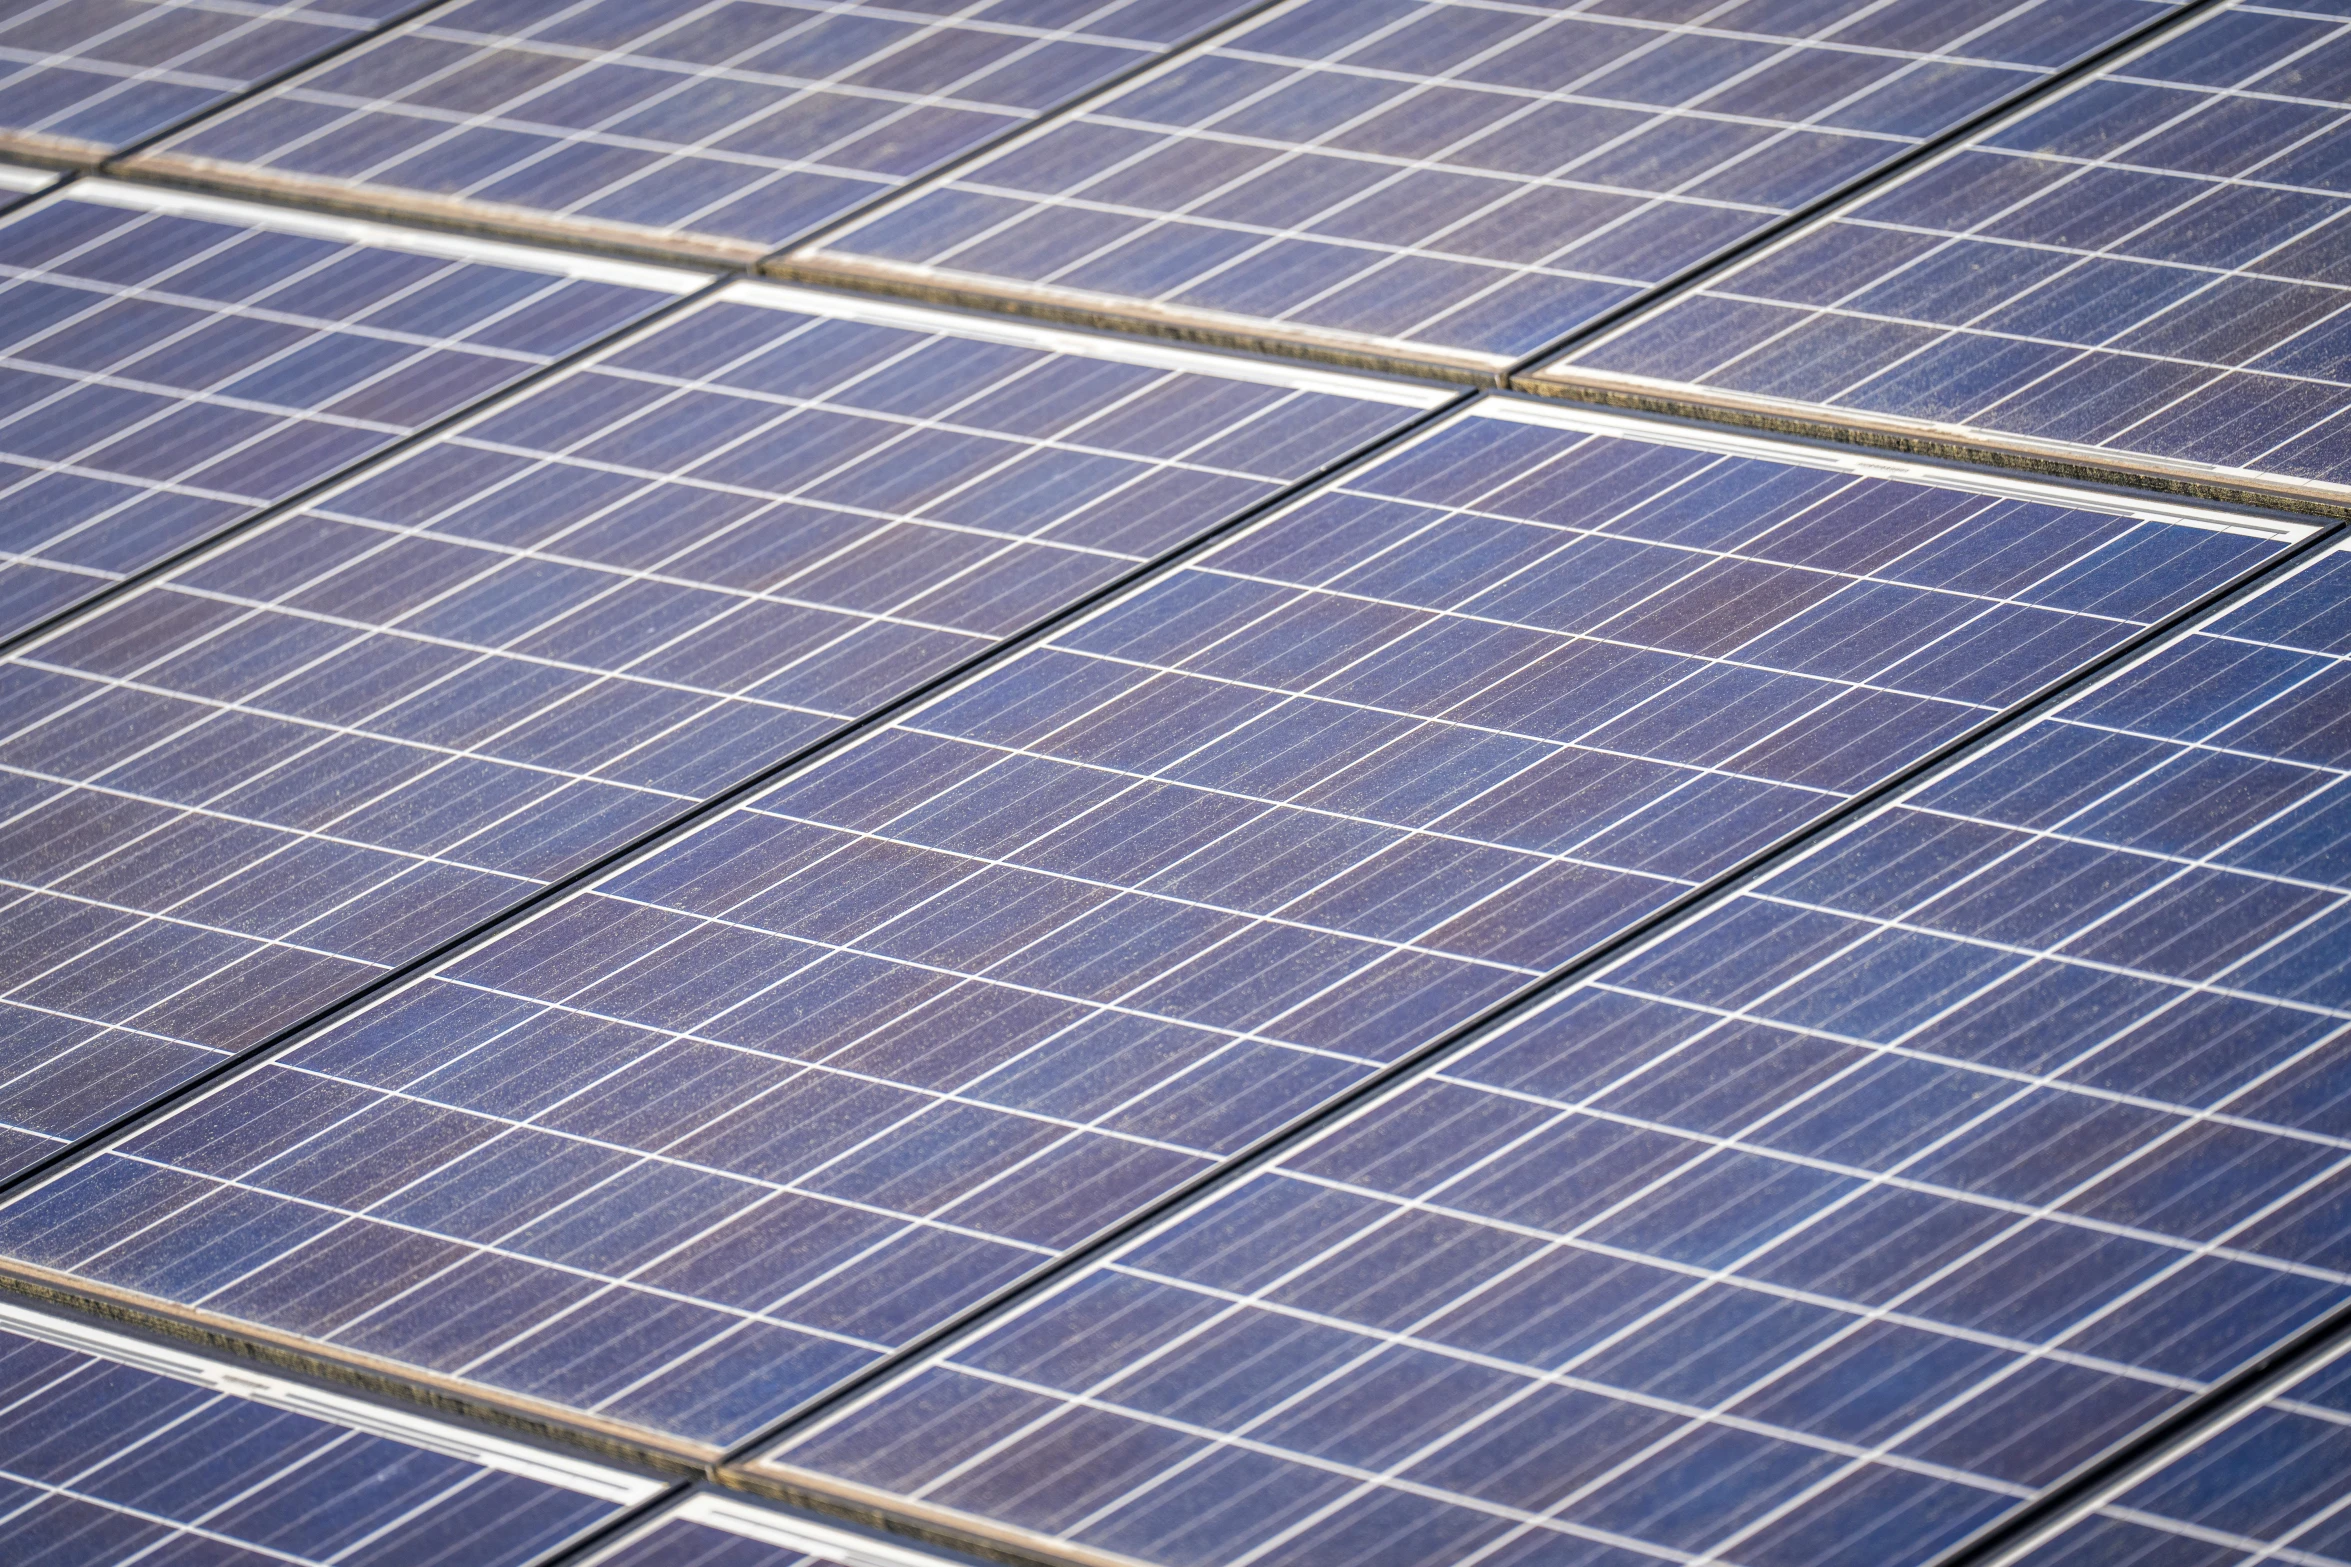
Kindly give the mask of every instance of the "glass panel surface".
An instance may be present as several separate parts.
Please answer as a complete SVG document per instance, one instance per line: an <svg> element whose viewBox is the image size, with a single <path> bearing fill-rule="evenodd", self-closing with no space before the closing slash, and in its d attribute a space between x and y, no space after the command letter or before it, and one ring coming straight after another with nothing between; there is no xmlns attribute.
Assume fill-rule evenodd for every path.
<svg viewBox="0 0 2351 1567"><path fill-rule="evenodd" d="M2351 554L2332 552L1871 813L1829 841L1362 1108L762 1459L934 1508L1152 1562L1725 1562L1757 1567L1872 1567L1925 1562L2351 1297ZM2218 1560L2080 1550L2065 1562Z"/></svg>
<svg viewBox="0 0 2351 1567"><path fill-rule="evenodd" d="M184 1108L10 1208L0 1241L15 1258L683 1445L725 1445L1651 913L2166 614L2274 555L2278 540L2061 504L2049 491L1969 488L1961 478L1492 398L1114 601Z"/></svg>
<svg viewBox="0 0 2351 1567"><path fill-rule="evenodd" d="M2351 75L2351 21L2337 4L2259 5L2232 0L2150 48L1786 240L1538 373L1556 381L1638 385L1809 410L1818 416L1937 430L2188 473L2319 484L2340 495L2351 482L2351 268Z"/></svg>
<svg viewBox="0 0 2351 1567"><path fill-rule="evenodd" d="M1571 5L1503 0L1293 0L1241 32L1178 60L892 205L798 258L907 279L1029 295L1073 306L1402 358L1501 368L2171 9L2145 0L1940 0Z"/></svg>

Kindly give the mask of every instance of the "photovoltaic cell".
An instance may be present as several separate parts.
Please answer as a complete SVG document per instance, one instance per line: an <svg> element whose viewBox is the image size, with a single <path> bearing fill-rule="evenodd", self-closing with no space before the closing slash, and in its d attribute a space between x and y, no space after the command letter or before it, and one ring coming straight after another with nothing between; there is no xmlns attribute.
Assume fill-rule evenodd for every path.
<svg viewBox="0 0 2351 1567"><path fill-rule="evenodd" d="M11 1560L26 1564L296 1564L305 1567L519 1567L660 1490L655 1482L449 1428L98 1330L84 1323L0 1304L0 1535L11 1543Z"/></svg>
<svg viewBox="0 0 2351 1567"><path fill-rule="evenodd" d="M794 259L809 264L1034 297L1080 308L1365 353L1498 369L2169 10L2146 0L1896 0L1589 6L1549 0L1294 0L1215 46L1191 52L888 207Z"/></svg>
<svg viewBox="0 0 2351 1567"><path fill-rule="evenodd" d="M2021 1567L2093 1562L2098 1567L2256 1567L2263 1563L2332 1567L2351 1562L2351 1361L2337 1355L2209 1434L2016 1558Z"/></svg>
<svg viewBox="0 0 2351 1567"><path fill-rule="evenodd" d="M1243 10L1248 0L713 0L464 0L185 133L142 162L221 179L438 211L539 231L585 230L748 261L886 193Z"/></svg>
<svg viewBox="0 0 2351 1567"><path fill-rule="evenodd" d="M1881 807L1768 876L1336 1122L984 1329L968 1333L760 1462L1081 1547L1162 1563L1738 1563L1758 1567L1877 1567L1924 1562L2351 1297L2351 611L2351 554L2334 551ZM2077 1550L2063 1562L2207 1561Z"/></svg>
<svg viewBox="0 0 2351 1567"><path fill-rule="evenodd" d="M2231 3L1789 239L1541 372L1560 381L1667 388L1927 430L1960 429L2006 442L2205 474L2351 485L2344 426L2351 350L2351 171L2351 17L2336 5Z"/></svg>
<svg viewBox="0 0 2351 1567"><path fill-rule="evenodd" d="M1637 920L2144 626L2275 554L2278 540L2058 503L2050 493L1493 397L1105 606L191 1104L17 1203L0 1229L8 1256L116 1289L693 1451L727 1444Z"/></svg>
<svg viewBox="0 0 2351 1567"><path fill-rule="evenodd" d="M702 280L685 273L597 263L87 180L0 218L0 636L18 632L314 483L633 320Z"/></svg>
<svg viewBox="0 0 2351 1567"><path fill-rule="evenodd" d="M711 1490L700 1490L581 1562L580 1567L977 1567L972 1558L934 1554L892 1540L760 1506Z"/></svg>
<svg viewBox="0 0 2351 1567"><path fill-rule="evenodd" d="M288 3L247 3L243 0L17 0L0 19L0 145L89 163L205 110L256 82L340 46L411 8L415 0L297 0Z"/></svg>
<svg viewBox="0 0 2351 1567"><path fill-rule="evenodd" d="M0 1011L10 1043L0 1094L0 1164L35 1158L450 937L1415 415L1440 393L1354 377L1323 376L738 285L85 616L0 665Z"/></svg>

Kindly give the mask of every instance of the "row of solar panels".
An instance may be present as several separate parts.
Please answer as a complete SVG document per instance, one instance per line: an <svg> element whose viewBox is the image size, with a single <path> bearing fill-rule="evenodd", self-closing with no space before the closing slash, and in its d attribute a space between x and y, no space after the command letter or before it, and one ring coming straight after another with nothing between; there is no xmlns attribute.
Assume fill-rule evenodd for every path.
<svg viewBox="0 0 2351 1567"><path fill-rule="evenodd" d="M1076 1557L1130 1560L1923 1560L2322 1321L2345 1293L2346 772L2343 563L2298 522L1437 388L396 231L82 180L0 221L11 331L8 771L13 1168L80 1155L0 1215L19 1274L631 1443ZM2107 1508L2113 1552L2254 1540L2321 1560L2344 1400L2317 1381ZM1270 14L1355 74L1335 96L1280 76L1249 105L1299 114L1455 40L1449 78L1509 77L1531 10L1461 5ZM2199 70L2315 75L2312 14L2220 9L2254 41ZM1111 1228L1165 1212L1132 1240L935 1349L921 1340ZM1751 95L1786 51L1677 25L1632 60L1715 59ZM2311 421L2232 392L2223 406L2278 490L2324 475L2276 458ZM2259 1472L2311 1474L2302 1513L2223 1516ZM1176 64L1227 85L1282 54L1242 38ZM1482 1036L1481 1021L1639 936L1647 940ZM633 56L582 6L572 56ZM1312 1134L1234 1180L1231 1159L1311 1119ZM1596 348L1725 299L1735 272ZM240 1070L165 1117L141 1112L231 1060ZM910 1345L923 1351L844 1406L824 1404ZM1973 17L1969 48L2051 14ZM697 7L707 37L775 22ZM1752 346L1716 320L1669 343ZM1840 46L1874 62L1870 7Z"/></svg>

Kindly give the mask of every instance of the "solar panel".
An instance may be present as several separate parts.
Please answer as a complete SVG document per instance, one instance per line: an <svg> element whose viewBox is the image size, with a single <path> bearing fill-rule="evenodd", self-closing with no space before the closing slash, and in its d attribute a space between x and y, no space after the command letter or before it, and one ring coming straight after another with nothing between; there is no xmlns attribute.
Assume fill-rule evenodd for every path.
<svg viewBox="0 0 2351 1567"><path fill-rule="evenodd" d="M934 1554L891 1539L764 1507L707 1488L695 1492L628 1533L608 1547L582 1559L578 1567L954 1567L976 1563L972 1558Z"/></svg>
<svg viewBox="0 0 2351 1567"><path fill-rule="evenodd" d="M11 1559L28 1563L278 1563L312 1567L521 1567L662 1489L657 1482L419 1418L98 1329L85 1322L0 1302L0 1534L17 1543Z"/></svg>
<svg viewBox="0 0 2351 1567"><path fill-rule="evenodd" d="M0 162L0 211L16 203L23 195L39 191L55 181L59 176L46 171Z"/></svg>
<svg viewBox="0 0 2351 1567"><path fill-rule="evenodd" d="M1379 358L1499 371L1618 305L2172 9L2146 0L2084 0L2058 7L1999 0L1887 5L1880 0L1588 6L1485 0L1290 0L1241 32L1191 52L895 202L793 259L807 267L1046 301L1077 310Z"/></svg>
<svg viewBox="0 0 2351 1567"><path fill-rule="evenodd" d="M259 81L347 43L414 6L415 0L295 0L286 3L244 3L240 0L18 0L0 20L0 146L87 164L204 111Z"/></svg>
<svg viewBox="0 0 2351 1567"><path fill-rule="evenodd" d="M2339 1348L2329 1360L2185 1443L2166 1461L2118 1486L2105 1501L2061 1520L2013 1559L2021 1567L2058 1567L2067 1563L2163 1564L2168 1562L2230 1564L2290 1563L2295 1567L2342 1567L2351 1557L2351 1364Z"/></svg>
<svg viewBox="0 0 2351 1567"><path fill-rule="evenodd" d="M0 1013L15 1041L0 1104L0 1166L13 1169L311 1013L585 864L1419 414L1444 393L739 284L68 625L3 663Z"/></svg>
<svg viewBox="0 0 2351 1567"><path fill-rule="evenodd" d="M0 218L0 637L17 633L313 484L628 323L702 281L692 275L450 239L84 179Z"/></svg>
<svg viewBox="0 0 2351 1567"><path fill-rule="evenodd" d="M1702 397L1911 432L1954 434L2030 451L2124 462L2134 469L2312 485L2340 498L2351 478L2344 437L2346 301L2343 151L2351 95L2337 63L2351 48L2351 22L2339 5L2230 2L2161 40L1545 369L1537 380Z"/></svg>
<svg viewBox="0 0 2351 1567"><path fill-rule="evenodd" d="M778 1448L754 1467L1069 1546L1152 1562L1709 1562L1869 1567L1926 1562L2351 1297L2350 972L2341 961L2351 908L2350 554L2336 549L1860 818L1833 838L1371 1101ZM2063 1561L2214 1560L2079 1550Z"/></svg>
<svg viewBox="0 0 2351 1567"><path fill-rule="evenodd" d="M353 53L182 134L139 162L155 170L440 214L532 232L598 235L747 262L909 182L1244 10L1252 0L798 0L587 0L558 6L467 0L441 7Z"/></svg>
<svg viewBox="0 0 2351 1567"><path fill-rule="evenodd" d="M2070 507L2040 488L1492 397L1062 629L231 1082L14 1205L0 1231L11 1257L499 1400L697 1453L724 1446L1648 914L2140 629L2275 555L2281 541L2172 508Z"/></svg>

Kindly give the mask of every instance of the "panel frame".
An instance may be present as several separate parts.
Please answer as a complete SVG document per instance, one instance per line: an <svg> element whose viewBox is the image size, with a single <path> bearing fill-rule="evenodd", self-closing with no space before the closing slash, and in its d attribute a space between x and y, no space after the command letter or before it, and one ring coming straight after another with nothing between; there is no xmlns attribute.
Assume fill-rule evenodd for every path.
<svg viewBox="0 0 2351 1567"><path fill-rule="evenodd" d="M1550 348L1508 377L1510 389L1537 396L1700 418L1929 456L2001 465L2096 483L2123 484L2199 499L2284 507L2336 518L2351 518L2351 484L2006 432L1994 428L1766 395L1568 363L1568 358L1605 347L1670 311L1689 289L1767 262L1853 210L1963 157L1975 143L2010 129L2166 46L2227 8L2224 1L2188 8L2154 31L2069 78L1968 127L1926 156L1820 205L1780 232L1590 335Z"/></svg>

